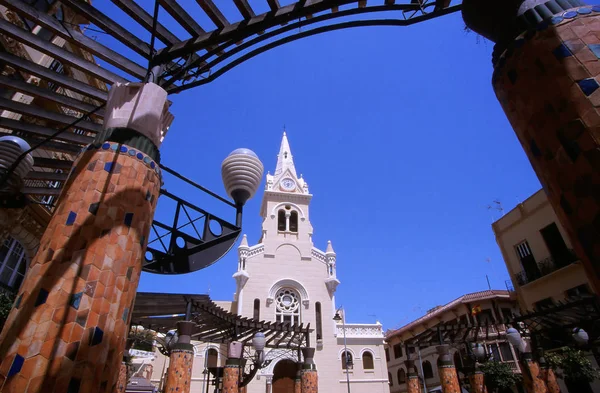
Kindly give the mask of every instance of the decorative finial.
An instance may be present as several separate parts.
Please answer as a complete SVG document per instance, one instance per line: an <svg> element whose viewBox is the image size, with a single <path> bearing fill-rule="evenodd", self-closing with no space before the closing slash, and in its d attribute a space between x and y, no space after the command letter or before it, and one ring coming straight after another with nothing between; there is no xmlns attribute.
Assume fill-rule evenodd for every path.
<svg viewBox="0 0 600 393"><path fill-rule="evenodd" d="M286 126L284 123L283 128L283 136L286 136Z"/></svg>

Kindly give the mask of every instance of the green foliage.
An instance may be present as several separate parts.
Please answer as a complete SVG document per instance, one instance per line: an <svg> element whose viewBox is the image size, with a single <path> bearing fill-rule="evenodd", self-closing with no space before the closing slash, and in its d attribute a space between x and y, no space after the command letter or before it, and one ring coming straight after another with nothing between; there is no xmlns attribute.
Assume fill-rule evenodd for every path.
<svg viewBox="0 0 600 393"><path fill-rule="evenodd" d="M129 340L131 340L132 344L131 348L144 351L153 352L155 347L153 345L155 337L155 332L151 330L147 329L140 329L132 328L129 335Z"/></svg>
<svg viewBox="0 0 600 393"><path fill-rule="evenodd" d="M556 374L563 379L578 382L585 382L590 383L597 379L600 379L600 374L597 370L593 368L591 363L582 351L570 348L563 348L562 350L546 354L544 357L551 368L555 370L558 369L562 370L562 374Z"/></svg>
<svg viewBox="0 0 600 393"><path fill-rule="evenodd" d="M494 361L488 361L480 366L480 370L484 373L484 380L488 390L490 393L495 392L503 391L511 388L520 381L521 377L519 374L514 373L512 369L508 364Z"/></svg>
<svg viewBox="0 0 600 393"><path fill-rule="evenodd" d="M4 292L0 292L0 330L1 330L12 308L15 299L14 295Z"/></svg>

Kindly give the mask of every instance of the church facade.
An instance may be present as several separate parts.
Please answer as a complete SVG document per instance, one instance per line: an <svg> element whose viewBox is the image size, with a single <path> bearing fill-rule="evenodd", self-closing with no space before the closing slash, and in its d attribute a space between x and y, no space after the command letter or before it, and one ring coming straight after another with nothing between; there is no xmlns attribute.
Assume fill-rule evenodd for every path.
<svg viewBox="0 0 600 393"><path fill-rule="evenodd" d="M336 309L335 296L336 288L340 283L336 276L337 259L330 241L324 250L315 247L312 240L313 230L310 219L310 203L312 198L306 181L297 175L288 139L284 132L275 171L267 176L260 213L263 219L261 236L257 244L249 245L245 234L238 249L239 261L237 269L233 276L236 282L236 292L232 303L217 302L223 307L241 316L269 321L310 324L311 330L310 345L316 348L314 359L319 374L319 391L328 393L349 392L348 383L353 393L390 393L384 347L384 336L381 324L359 324L345 323L346 343L350 360L347 373L345 368L343 322L334 320L337 311L343 319L343 310ZM266 351L265 358L272 360L247 386L247 393L293 393L296 370L297 354L293 351L274 349ZM196 343L196 353L191 390L205 388L204 365L211 362L224 363L226 352L225 348L206 343ZM157 373L165 359L156 359L154 381Z"/></svg>

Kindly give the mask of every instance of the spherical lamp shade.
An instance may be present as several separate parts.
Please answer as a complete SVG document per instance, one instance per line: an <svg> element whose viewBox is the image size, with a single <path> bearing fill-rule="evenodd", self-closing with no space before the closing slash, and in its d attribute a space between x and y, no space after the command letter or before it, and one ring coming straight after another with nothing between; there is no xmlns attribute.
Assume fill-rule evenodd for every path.
<svg viewBox="0 0 600 393"><path fill-rule="evenodd" d="M510 327L506 332L506 337L510 344L519 349L522 342L521 334L519 333L517 329Z"/></svg>
<svg viewBox="0 0 600 393"><path fill-rule="evenodd" d="M476 359L479 360L484 360L486 355L486 352L484 346L480 344L475 344L473 347L473 353Z"/></svg>
<svg viewBox="0 0 600 393"><path fill-rule="evenodd" d="M253 197L259 187L263 174L264 168L262 163L253 151L245 148L241 148L235 150L228 156L224 160L221 167L222 178L227 194L234 200L236 204L241 206L245 204L247 200Z"/></svg>
<svg viewBox="0 0 600 393"><path fill-rule="evenodd" d="M588 343L589 339L588 333L584 330L579 328L574 328L572 336L575 342L580 345L584 345Z"/></svg>
<svg viewBox="0 0 600 393"><path fill-rule="evenodd" d="M257 352L260 352L264 350L266 343L266 339L264 333L261 332L257 332L252 339L252 344L254 348Z"/></svg>
<svg viewBox="0 0 600 393"><path fill-rule="evenodd" d="M174 346L173 345L177 343L178 339L178 333L176 329L175 329L168 331L165 336L165 344L166 342L168 348L170 349Z"/></svg>
<svg viewBox="0 0 600 393"><path fill-rule="evenodd" d="M30 149L29 144L24 140L15 136L5 136L0 138L0 173L5 173L15 162L19 156ZM10 191L17 191L22 187L24 178L31 170L33 166L33 156L29 153L20 162L2 187L6 188Z"/></svg>

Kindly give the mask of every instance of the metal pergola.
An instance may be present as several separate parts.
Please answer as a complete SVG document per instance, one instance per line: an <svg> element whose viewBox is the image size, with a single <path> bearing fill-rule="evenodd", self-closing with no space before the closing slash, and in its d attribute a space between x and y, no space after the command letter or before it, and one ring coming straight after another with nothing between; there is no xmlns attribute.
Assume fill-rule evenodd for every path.
<svg viewBox="0 0 600 393"><path fill-rule="evenodd" d="M0 43L8 49L0 50L0 87L32 97L34 102L25 103L0 96L0 109L19 115L20 119L0 118L0 136L11 134L24 138L34 149L42 149L48 153L34 155L34 169L26 178L26 184L21 195L0 199L0 206L22 207L24 201L47 204L51 208L67 178L75 156L88 145L94 143L102 128L103 116L109 88L115 83L154 81L172 95L210 82L233 68L261 53L289 42L330 31L360 26L407 26L458 11L461 0L413 0L287 0L256 0L267 3L266 12L256 13L248 0L154 0L151 14L137 0L110 0L124 13L117 23L115 16L103 13L88 0L71 0L49 1L49 9L42 12L23 0L0 0L10 14L10 18L0 18ZM178 203L173 223L155 222L143 270L161 274L184 273L200 269L215 261L232 247L241 230L237 222L231 223L162 190L161 195ZM55 60L49 68L30 59L19 46L32 48ZM161 169L189 183L235 209L233 204L161 164ZM217 221L224 230L216 236L190 214L191 209L201 215L204 222ZM39 28L68 43L70 50L39 34ZM174 243L178 236L194 247L183 252ZM141 26L151 38L145 41L131 31ZM97 40L85 30L101 32L111 38ZM235 19L225 17L232 4L238 12ZM69 20L57 18L59 7L62 15L70 14ZM181 227L194 228L192 232L181 231ZM37 82L28 84L30 76L37 78ZM81 80L80 74L86 75L90 81Z"/></svg>

